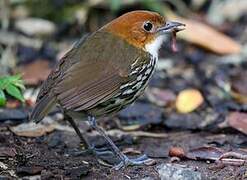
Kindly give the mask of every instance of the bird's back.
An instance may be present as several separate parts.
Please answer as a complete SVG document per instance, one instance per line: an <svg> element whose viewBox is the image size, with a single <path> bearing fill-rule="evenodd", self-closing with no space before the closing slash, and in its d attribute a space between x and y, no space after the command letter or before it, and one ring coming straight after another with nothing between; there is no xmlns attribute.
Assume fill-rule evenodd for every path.
<svg viewBox="0 0 247 180"><path fill-rule="evenodd" d="M125 40L120 39L108 32L102 31L98 31L85 39L85 40L78 43L61 59L55 69L51 73L43 84L39 93L36 106L32 114L31 118L39 121L50 109L55 103L59 103L62 108L66 111L86 111L91 110L98 105L117 96L121 91L121 86L138 77L134 74L130 75L134 66L139 67L140 64L148 64L150 59L149 54L140 49L138 49L129 44ZM45 106L50 103L50 107Z"/></svg>

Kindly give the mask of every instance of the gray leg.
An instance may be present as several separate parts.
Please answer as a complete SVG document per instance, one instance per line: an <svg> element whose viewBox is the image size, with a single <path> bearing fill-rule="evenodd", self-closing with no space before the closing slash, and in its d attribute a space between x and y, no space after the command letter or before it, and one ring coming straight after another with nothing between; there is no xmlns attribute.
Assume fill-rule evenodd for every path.
<svg viewBox="0 0 247 180"><path fill-rule="evenodd" d="M74 129L79 137L81 141L81 143L83 143L85 149L87 149L86 153L90 152L89 153L91 154L92 153L97 156L97 158L101 159L104 162L109 164L113 164L119 160L115 159L114 158L114 154L106 148L95 148L93 143L92 145L87 139L80 131L77 125L73 119L73 118L67 115L66 115L65 119L69 121L71 125ZM84 151L79 154L83 154L86 152Z"/></svg>
<svg viewBox="0 0 247 180"><path fill-rule="evenodd" d="M66 116L66 120L67 120L69 121L71 125L74 129L79 137L81 141L81 143L83 143L85 148L88 149L92 148L91 147L91 146L86 137L82 134L77 126L77 125L73 119L69 116Z"/></svg>
<svg viewBox="0 0 247 180"><path fill-rule="evenodd" d="M107 135L103 129L97 125L96 121L94 117L89 116L88 119L89 122L92 128L94 128L99 134L103 136L106 141L107 141L115 154L118 156L121 161L118 165L115 166L115 169L118 170L126 166L131 165L142 165L151 161L153 160L151 159L150 159L145 155L142 156L135 159L130 159L119 150L119 149L114 143Z"/></svg>

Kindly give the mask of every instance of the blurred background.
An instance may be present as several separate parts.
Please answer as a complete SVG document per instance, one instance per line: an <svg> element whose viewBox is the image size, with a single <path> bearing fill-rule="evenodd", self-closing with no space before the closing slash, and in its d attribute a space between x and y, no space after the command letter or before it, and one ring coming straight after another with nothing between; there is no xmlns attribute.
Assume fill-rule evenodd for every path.
<svg viewBox="0 0 247 180"><path fill-rule="evenodd" d="M0 106L10 108L33 107L40 85L46 78L56 63L72 46L78 39L96 30L108 22L126 12L139 9L157 11L168 19L186 23L186 31L178 33L178 52L172 52L170 43L164 44L160 51L160 58L155 75L150 84L151 88L147 90L144 100L160 107L168 106L168 113L164 113L167 117L171 112L176 114L171 121L176 127L181 115L182 124L184 124L184 116L200 107L198 113L205 113L204 116L210 116L211 121L205 122L203 118L195 123L203 121L205 126L219 120L218 116L223 113L228 112L229 108L246 110L247 79L246 72L247 48L246 44L247 40L247 2L243 0L232 1L228 0L218 0L214 1L206 0L167 0L163 1L141 0L90 0L86 1L78 0L1 0L0 13L1 20L0 43L0 77L17 88L12 91L5 87L0 87ZM178 94L187 89L185 96L198 98L188 102L176 102ZM12 77L9 75L18 75Z"/></svg>
<svg viewBox="0 0 247 180"><path fill-rule="evenodd" d="M113 19L127 12L134 10L149 10L158 12L170 20L186 23L186 30L178 33L177 52L173 52L169 43L163 45L160 51L160 59L155 73L144 95L132 106L122 111L116 116L103 119L100 124L108 130L117 129L130 131L143 130L154 133L159 132L175 132L180 131L216 133L233 133L233 135L240 135L241 143L233 147L245 147L243 140L247 131L247 4L247 0L129 0L0 0L0 112L0 127L2 127L2 134L4 138L9 137L5 133L10 131L15 135L23 137L40 137L56 130L73 131L67 127L59 108L55 109L49 115L43 125L38 128L28 124L28 116L34 105L41 84L47 77L53 67L59 60L73 45L80 38L96 30ZM11 129L4 129L7 125ZM82 123L81 127L86 129Z"/></svg>

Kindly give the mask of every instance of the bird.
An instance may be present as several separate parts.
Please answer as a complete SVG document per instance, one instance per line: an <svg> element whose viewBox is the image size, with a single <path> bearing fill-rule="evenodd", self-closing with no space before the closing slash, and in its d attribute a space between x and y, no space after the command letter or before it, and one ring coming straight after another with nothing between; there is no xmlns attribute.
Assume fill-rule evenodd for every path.
<svg viewBox="0 0 247 180"><path fill-rule="evenodd" d="M59 105L68 120L80 138L81 142L84 143L86 148L94 148L92 143L88 141L85 135L81 133L74 119L76 119L88 121L91 127L104 137L105 141L110 145L112 152L119 160L117 164L113 164L116 170L131 165L140 165L144 164L150 160L146 155L132 159L123 154L110 138L106 134L103 128L98 125L96 119L114 114L118 112L134 102L143 92L154 71L158 58L158 53L162 44L168 41L168 37L173 35L177 32L185 29L185 24L178 22L168 21L158 13L150 11L140 10L136 10L124 14L118 17L86 37L79 40L60 60L44 82L38 95L35 106L29 118L37 123L41 121L55 105Z"/></svg>

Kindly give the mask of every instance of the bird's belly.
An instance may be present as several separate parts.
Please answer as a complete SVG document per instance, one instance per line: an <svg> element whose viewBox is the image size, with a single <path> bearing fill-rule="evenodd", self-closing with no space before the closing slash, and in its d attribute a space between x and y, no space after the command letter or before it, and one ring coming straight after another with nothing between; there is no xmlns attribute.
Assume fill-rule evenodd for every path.
<svg viewBox="0 0 247 180"><path fill-rule="evenodd" d="M124 84L120 87L120 92L116 95L110 99L100 104L93 108L93 114L96 116L102 116L117 112L121 110L127 106L128 105L132 103L143 93L154 70L156 62L156 59L152 59L148 64L144 64L143 66L138 69L133 71L136 78L133 80Z"/></svg>

